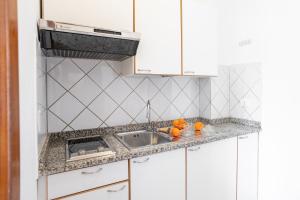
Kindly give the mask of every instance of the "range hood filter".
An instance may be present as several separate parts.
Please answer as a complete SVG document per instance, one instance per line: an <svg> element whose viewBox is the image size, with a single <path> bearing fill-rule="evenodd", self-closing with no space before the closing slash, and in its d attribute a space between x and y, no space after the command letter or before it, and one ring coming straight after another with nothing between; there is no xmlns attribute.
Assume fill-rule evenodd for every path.
<svg viewBox="0 0 300 200"><path fill-rule="evenodd" d="M136 55L137 49L139 42L139 34L130 32L124 32L100 29L98 28L74 25L70 24L57 23L52 21L40 20L39 25L39 38L41 47L46 56L53 57L67 57L76 58L99 59L122 61L128 58Z"/></svg>

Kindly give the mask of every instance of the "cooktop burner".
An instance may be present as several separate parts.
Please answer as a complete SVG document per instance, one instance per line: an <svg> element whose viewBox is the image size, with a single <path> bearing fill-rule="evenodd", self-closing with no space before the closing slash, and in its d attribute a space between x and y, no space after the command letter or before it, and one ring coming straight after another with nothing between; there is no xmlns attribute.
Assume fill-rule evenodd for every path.
<svg viewBox="0 0 300 200"><path fill-rule="evenodd" d="M67 161L70 161L82 159L93 157L114 155L115 153L109 146L105 140L101 136L97 136L95 137L81 138L68 140L66 144Z"/></svg>

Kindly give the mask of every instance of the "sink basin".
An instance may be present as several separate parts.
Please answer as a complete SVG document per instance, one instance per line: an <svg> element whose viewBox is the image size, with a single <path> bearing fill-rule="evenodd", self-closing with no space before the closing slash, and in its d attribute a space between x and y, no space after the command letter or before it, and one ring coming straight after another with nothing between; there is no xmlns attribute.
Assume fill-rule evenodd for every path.
<svg viewBox="0 0 300 200"><path fill-rule="evenodd" d="M116 136L127 148L131 149L148 146L161 144L171 142L171 141L172 140L167 137L155 132L148 131L142 130L144 131L140 131L128 132L120 133L116 134Z"/></svg>

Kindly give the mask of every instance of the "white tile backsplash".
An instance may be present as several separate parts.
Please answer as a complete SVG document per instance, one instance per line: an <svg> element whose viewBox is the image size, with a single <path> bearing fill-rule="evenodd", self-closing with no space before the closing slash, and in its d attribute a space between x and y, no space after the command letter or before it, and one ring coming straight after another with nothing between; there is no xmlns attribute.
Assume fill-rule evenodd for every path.
<svg viewBox="0 0 300 200"><path fill-rule="evenodd" d="M231 117L241 118L259 121L261 110L261 73L260 64L256 63L241 65L219 67L219 76L211 78L173 77L147 76L122 76L120 72L120 63L116 62L100 60L77 59L63 58L47 58L47 84L48 118L48 132L83 129L111 126L133 123L139 123L146 122L146 102L150 99L152 106L152 110L151 114L152 120L170 120L181 117L196 117L200 116L205 118L212 119Z"/></svg>
<svg viewBox="0 0 300 200"><path fill-rule="evenodd" d="M100 60L77 59L63 58L47 58L48 73L47 74L48 83L47 87L48 105L48 131L51 132L112 126L125 124L146 122L146 103L148 99L151 101L152 109L151 116L152 120L169 120L181 117L198 117L200 109L200 87L198 78L183 77L138 76L134 77L121 76L120 63L116 62Z"/></svg>
<svg viewBox="0 0 300 200"><path fill-rule="evenodd" d="M63 62L60 63L54 67L49 71L48 70L48 75L52 77L63 87L68 90L69 89L75 85L84 75L84 72L70 59L64 59Z"/></svg>
<svg viewBox="0 0 300 200"><path fill-rule="evenodd" d="M217 77L211 78L211 118L213 119L230 117L229 106L230 98L229 93L230 89L229 86L230 72L230 68L226 66L220 66L219 69L219 76Z"/></svg>
<svg viewBox="0 0 300 200"><path fill-rule="evenodd" d="M261 94L262 84L261 63L248 63L248 64L228 66L219 66L219 76L213 78L200 80L200 116L205 118L212 119L224 118L228 117L239 118L257 121L261 121Z"/></svg>
<svg viewBox="0 0 300 200"><path fill-rule="evenodd" d="M69 93L66 93L63 97L56 102L53 106L49 107L49 110L54 113L62 120L68 124L71 122L85 109L84 105L79 102L78 99L77 99Z"/></svg>
<svg viewBox="0 0 300 200"><path fill-rule="evenodd" d="M204 78L206 79L200 79L199 83L200 87L199 88L199 108L200 116L204 118L211 119L211 80L208 78Z"/></svg>
<svg viewBox="0 0 300 200"><path fill-rule="evenodd" d="M249 63L247 64L239 65L235 65L230 67L230 111L231 117L238 118L242 118L251 120L260 121L261 119L261 100L262 80L261 63Z"/></svg>

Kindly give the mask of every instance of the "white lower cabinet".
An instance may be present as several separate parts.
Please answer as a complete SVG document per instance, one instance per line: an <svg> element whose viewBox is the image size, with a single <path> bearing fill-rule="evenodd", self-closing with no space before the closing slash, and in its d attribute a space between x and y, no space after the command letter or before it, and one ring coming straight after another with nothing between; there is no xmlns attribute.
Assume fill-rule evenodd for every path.
<svg viewBox="0 0 300 200"><path fill-rule="evenodd" d="M257 200L258 170L258 133L250 134L238 137L238 158L237 189L237 200Z"/></svg>
<svg viewBox="0 0 300 200"><path fill-rule="evenodd" d="M39 186L40 193L48 191L48 199L81 200L128 200L130 195L130 200L217 200L257 200L258 151L258 133L254 133L191 147L175 150L132 159L129 161L130 182L128 182L128 161L126 160L114 163L72 171L54 175L48 176L48 184L45 184L46 179L39 179ZM40 198L45 199L42 194Z"/></svg>
<svg viewBox="0 0 300 200"><path fill-rule="evenodd" d="M61 198L59 199L64 200L127 200L129 199L128 188L128 183L126 180L126 182L115 184L105 187L77 194L68 196L69 197Z"/></svg>
<svg viewBox="0 0 300 200"><path fill-rule="evenodd" d="M237 138L235 137L233 138L227 139L188 148L187 149L187 200L236 200L236 182L237 148Z"/></svg>
<svg viewBox="0 0 300 200"><path fill-rule="evenodd" d="M130 162L131 186L131 200L185 200L185 149L183 148L181 149L157 154L133 159Z"/></svg>
<svg viewBox="0 0 300 200"><path fill-rule="evenodd" d="M55 199L61 197L66 196L80 192L86 191L92 189L122 181L128 180L128 160L123 160L123 161L111 163L103 165L76 170L48 176L48 199ZM81 199L85 200L84 198Z"/></svg>

